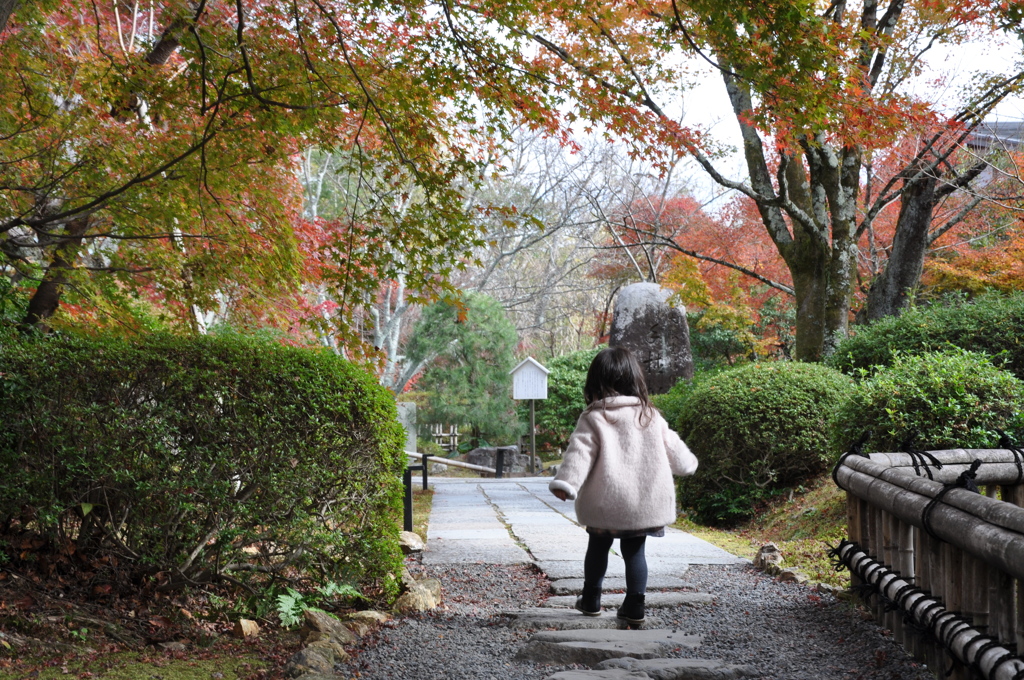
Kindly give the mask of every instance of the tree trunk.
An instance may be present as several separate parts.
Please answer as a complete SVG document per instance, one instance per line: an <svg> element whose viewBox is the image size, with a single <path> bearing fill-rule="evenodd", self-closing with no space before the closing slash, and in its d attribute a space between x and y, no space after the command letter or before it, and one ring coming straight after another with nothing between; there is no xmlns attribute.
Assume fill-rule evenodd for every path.
<svg viewBox="0 0 1024 680"><path fill-rule="evenodd" d="M0 34L2 34L10 18L20 3L20 0L0 0Z"/></svg>
<svg viewBox="0 0 1024 680"><path fill-rule="evenodd" d="M937 178L930 174L923 174L905 183L891 253L882 272L872 281L866 304L866 318L869 322L888 316L898 316L909 304L908 292L913 290L919 285L927 247L928 233L936 200Z"/></svg>
<svg viewBox="0 0 1024 680"><path fill-rule="evenodd" d="M88 217L84 217L68 223L66 240L55 249L53 257L39 285L30 300L26 316L21 325L25 329L33 328L44 331L48 329L46 321L56 313L64 287L67 282L67 273L73 269L76 257L89 223Z"/></svg>
<svg viewBox="0 0 1024 680"><path fill-rule="evenodd" d="M861 153L858 147L833 148L824 134L803 141L803 154L795 150L783 153L785 190L780 177L778 192L773 182L760 133L750 121L753 110L749 87L725 71L723 76L744 141L744 151L752 192L747 194L756 202L764 226L786 264L793 279L797 314L794 358L803 361L817 361L831 353L846 336L856 267L855 225Z"/></svg>

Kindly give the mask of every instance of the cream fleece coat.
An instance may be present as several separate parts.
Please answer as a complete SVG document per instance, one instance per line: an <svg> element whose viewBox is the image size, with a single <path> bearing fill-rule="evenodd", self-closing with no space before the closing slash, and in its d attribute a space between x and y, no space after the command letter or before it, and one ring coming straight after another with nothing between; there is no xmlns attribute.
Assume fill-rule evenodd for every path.
<svg viewBox="0 0 1024 680"><path fill-rule="evenodd" d="M580 416L556 476L549 485L550 491L563 490L574 500L577 519L587 527L611 530L631 530L661 527L676 520L676 499L673 475L685 476L693 474L698 464L697 459L656 410L640 424L641 401L635 397L616 396L592 403Z"/></svg>

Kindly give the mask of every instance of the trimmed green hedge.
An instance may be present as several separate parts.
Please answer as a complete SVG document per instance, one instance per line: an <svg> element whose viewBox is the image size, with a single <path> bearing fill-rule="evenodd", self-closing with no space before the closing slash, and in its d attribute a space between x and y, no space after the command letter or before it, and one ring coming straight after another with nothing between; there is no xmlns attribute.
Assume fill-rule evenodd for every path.
<svg viewBox="0 0 1024 680"><path fill-rule="evenodd" d="M697 474L679 481L680 502L691 510L698 521L711 524L730 524L749 516L757 502L778 488L800 483L825 470L834 458L829 439L829 426L834 410L853 388L853 380L835 370L820 365L784 361L748 364L708 378L695 385L683 404L675 428L699 459Z"/></svg>
<svg viewBox="0 0 1024 680"><path fill-rule="evenodd" d="M996 445L998 441L997 429L1017 431L1018 414L1024 405L1024 384L1010 373L996 368L986 354L955 349L918 355L895 355L892 364L865 378L837 412L832 435L836 448L845 449L869 428L873 433L867 444L870 451L897 451L909 434L917 433L912 445L917 449L982 448Z"/></svg>
<svg viewBox="0 0 1024 680"><path fill-rule="evenodd" d="M397 421L394 400L368 373L327 352L298 349L237 336L187 338L159 336L130 342L113 338L53 337L4 341L0 346L0 464L5 476L0 489L0 530L32 530L54 541L74 541L79 549L108 551L141 571L167 571L182 580L202 580L221 573L258 583L275 576L312 583L351 583L385 600L397 595L401 556L397 539L400 512L403 432Z"/></svg>
<svg viewBox="0 0 1024 680"><path fill-rule="evenodd" d="M885 318L857 330L856 334L841 343L834 354L826 360L826 364L851 375L859 369L890 365L897 353L918 353L955 347L988 353L1019 377L1024 377L1024 301L1024 294L1008 295L991 293L980 296L973 301L913 308L896 317Z"/></svg>

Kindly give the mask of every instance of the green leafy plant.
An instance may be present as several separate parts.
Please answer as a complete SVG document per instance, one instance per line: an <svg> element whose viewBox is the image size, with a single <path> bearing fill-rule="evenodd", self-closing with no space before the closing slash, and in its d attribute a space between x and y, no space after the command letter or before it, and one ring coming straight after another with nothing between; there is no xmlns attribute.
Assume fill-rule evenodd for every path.
<svg viewBox="0 0 1024 680"><path fill-rule="evenodd" d="M699 385L730 368L720 365L710 365L706 368L696 370L691 380L679 380L667 393L651 396L652 403L657 407L671 427L676 427L683 406Z"/></svg>
<svg viewBox="0 0 1024 680"><path fill-rule="evenodd" d="M874 431L867 445L873 451L897 451L908 436L915 433L914 447L919 449L978 448L994 445L998 438L996 429L1015 430L1019 423L1019 413L1024 405L1024 383L1008 372L997 368L986 354L955 349L915 355L896 353L890 366L881 368L874 373L867 372L836 413L831 430L835 448L846 448L867 429Z"/></svg>
<svg viewBox="0 0 1024 680"><path fill-rule="evenodd" d="M583 389L588 369L594 358L601 348L596 348L578 351L549 360L545 367L549 369L547 386L548 398L535 402L535 421L538 428L538 448L542 450L564 449L580 415L585 407ZM522 406L522 413L528 418L526 407Z"/></svg>
<svg viewBox="0 0 1024 680"><path fill-rule="evenodd" d="M339 584L335 582L330 582L317 589L315 593L305 595L290 587L286 588L284 593L279 593L276 598L276 611L283 627L292 628L301 623L303 612L307 610L318 610L320 605L329 600L336 599L355 599L362 598L362 594L355 587L348 584Z"/></svg>
<svg viewBox="0 0 1024 680"><path fill-rule="evenodd" d="M34 530L50 540L74 540L79 551L113 551L124 567L180 573L187 579L201 573L229 573L260 591L274 573L297 573L307 583L350 582L384 600L397 596L401 557L396 519L401 511L402 434L393 397L366 371L328 352L294 348L233 334L187 338L158 335L136 338L54 336L13 340L0 345L0 466L5 472L0 491L0 526L18 524L31 507Z"/></svg>
<svg viewBox="0 0 1024 680"><path fill-rule="evenodd" d="M940 303L908 309L900 317L888 317L856 330L855 334L841 343L826 364L854 376L861 369L890 365L898 354L909 354L940 350L954 347L987 353L1019 377L1024 377L1024 344L1021 340L1020 329L1024 324L1024 294L1005 295L998 293L987 293L969 302L957 297Z"/></svg>
<svg viewBox="0 0 1024 680"><path fill-rule="evenodd" d="M854 381L839 372L820 365L791 362L769 362L744 365L712 376L696 385L681 407L675 427L699 459L697 474L679 481L680 499L698 521L710 524L731 524L748 516L756 503L776 489L801 482L824 470L834 457L827 434L832 410L852 387Z"/></svg>

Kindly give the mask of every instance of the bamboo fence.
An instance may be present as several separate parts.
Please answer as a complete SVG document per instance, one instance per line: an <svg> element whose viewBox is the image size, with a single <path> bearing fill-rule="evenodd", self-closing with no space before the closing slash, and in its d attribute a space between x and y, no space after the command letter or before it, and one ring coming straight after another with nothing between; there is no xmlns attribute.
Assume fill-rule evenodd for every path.
<svg viewBox="0 0 1024 680"><path fill-rule="evenodd" d="M1024 680L1024 660L1017 656L1024 646L1024 453L1010 449L956 450L904 453L846 454L837 466L833 478L847 493L848 540L834 551L852 572L854 588L871 593L876 617L894 633L894 638L938 675L961 680L979 676L988 680ZM972 479L980 491L966 488Z"/></svg>

